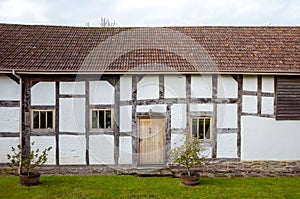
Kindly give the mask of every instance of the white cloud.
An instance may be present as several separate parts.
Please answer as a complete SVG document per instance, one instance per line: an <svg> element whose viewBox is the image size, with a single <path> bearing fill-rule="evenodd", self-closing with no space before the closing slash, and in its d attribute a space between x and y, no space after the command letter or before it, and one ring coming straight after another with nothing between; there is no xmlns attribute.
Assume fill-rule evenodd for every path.
<svg viewBox="0 0 300 199"><path fill-rule="evenodd" d="M20 23L17 21L30 22L34 23L37 22L42 22L46 23L48 20L45 14L48 8L44 5L43 1L33 0L2 0L1 4L0 5L0 20L3 22L9 22Z"/></svg>
<svg viewBox="0 0 300 199"><path fill-rule="evenodd" d="M300 5L299 0L238 0L159 0L95 0L53 0L49 1L45 0L0 0L0 22L11 23L31 23L50 24L79 25L84 26L85 22L89 22L93 25L99 25L100 17L106 17L117 22L121 26L163 26L186 25L266 25L270 24L275 25L299 25L300 17Z"/></svg>

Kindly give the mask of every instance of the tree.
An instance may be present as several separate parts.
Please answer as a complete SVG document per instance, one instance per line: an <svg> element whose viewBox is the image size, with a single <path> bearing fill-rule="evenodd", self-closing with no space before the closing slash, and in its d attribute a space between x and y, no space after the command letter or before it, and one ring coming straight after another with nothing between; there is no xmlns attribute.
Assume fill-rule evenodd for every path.
<svg viewBox="0 0 300 199"><path fill-rule="evenodd" d="M116 27L117 25L118 24L114 21L111 21L111 20L105 17L101 17L100 24L101 27Z"/></svg>
<svg viewBox="0 0 300 199"><path fill-rule="evenodd" d="M100 24L100 27L116 27L117 25L118 24L114 21L111 21L111 20L105 17L101 17L99 24ZM85 22L85 26L88 27L92 27L91 23L89 22Z"/></svg>

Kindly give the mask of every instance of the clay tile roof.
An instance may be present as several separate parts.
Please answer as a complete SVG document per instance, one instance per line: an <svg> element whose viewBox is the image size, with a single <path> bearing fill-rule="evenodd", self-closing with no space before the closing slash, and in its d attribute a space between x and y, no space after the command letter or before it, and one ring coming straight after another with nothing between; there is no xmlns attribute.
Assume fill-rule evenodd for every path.
<svg viewBox="0 0 300 199"><path fill-rule="evenodd" d="M196 27L136 28L103 28L24 25L0 24L0 71L41 72L121 72L134 71L167 72L171 71L188 72L219 72L268 73L300 73L300 27Z"/></svg>

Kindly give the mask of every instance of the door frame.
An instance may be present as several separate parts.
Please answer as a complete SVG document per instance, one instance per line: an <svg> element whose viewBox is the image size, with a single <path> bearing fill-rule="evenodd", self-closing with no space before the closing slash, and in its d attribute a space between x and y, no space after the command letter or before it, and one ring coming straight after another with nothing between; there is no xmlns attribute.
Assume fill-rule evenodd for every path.
<svg viewBox="0 0 300 199"><path fill-rule="evenodd" d="M139 113L137 116L137 137L136 141L137 147L137 162L138 166L152 166L157 165L161 166L162 165L166 165L167 161L167 125L167 118L165 113L155 112L150 112L152 113L147 112L145 113ZM140 147L140 139L139 124L139 120L142 119L164 119L165 123L164 138L164 143L163 158L163 163L161 164L154 164L156 163L150 164L141 164L140 161L140 153L139 155Z"/></svg>

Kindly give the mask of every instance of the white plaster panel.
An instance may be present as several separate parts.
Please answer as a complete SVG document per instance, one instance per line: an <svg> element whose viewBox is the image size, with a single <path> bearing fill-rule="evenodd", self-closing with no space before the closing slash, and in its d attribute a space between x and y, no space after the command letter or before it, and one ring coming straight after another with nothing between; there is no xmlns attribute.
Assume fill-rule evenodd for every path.
<svg viewBox="0 0 300 199"><path fill-rule="evenodd" d="M151 105L143 105L137 106L137 112L149 112L151 108L152 113L153 112L159 112L163 113L167 111L166 110L167 105L165 104L155 104Z"/></svg>
<svg viewBox="0 0 300 199"><path fill-rule="evenodd" d="M185 98L186 96L186 79L184 76L180 75L166 75L164 76L165 90L165 98Z"/></svg>
<svg viewBox="0 0 300 199"><path fill-rule="evenodd" d="M257 96L245 96L245 94L242 98L242 112L247 113L257 113Z"/></svg>
<svg viewBox="0 0 300 199"><path fill-rule="evenodd" d="M217 158L237 158L237 134L229 133L231 134L218 134L217 137Z"/></svg>
<svg viewBox="0 0 300 199"><path fill-rule="evenodd" d="M44 164L50 164L48 165L55 164L56 164L56 144L55 137L53 136L31 136L31 142L34 142L33 148L34 150L39 149L39 153L40 155L42 151L47 148L52 147L52 148L48 153L48 158L46 163Z"/></svg>
<svg viewBox="0 0 300 199"><path fill-rule="evenodd" d="M191 78L191 97L198 98L211 98L212 96L212 76L210 75L192 75Z"/></svg>
<svg viewBox="0 0 300 199"><path fill-rule="evenodd" d="M60 94L75 95L84 95L85 93L85 82L60 82Z"/></svg>
<svg viewBox="0 0 300 199"><path fill-rule="evenodd" d="M205 149L204 147L204 151L201 152L200 155L201 156L208 158L212 158L212 147L210 146L205 146L204 144Z"/></svg>
<svg viewBox="0 0 300 199"><path fill-rule="evenodd" d="M171 106L171 128L186 128L186 105L184 104L175 104Z"/></svg>
<svg viewBox="0 0 300 199"><path fill-rule="evenodd" d="M248 91L257 91L257 87L258 83L257 76L255 75L244 75L243 78L243 90Z"/></svg>
<svg viewBox="0 0 300 199"><path fill-rule="evenodd" d="M0 133L3 132L19 132L19 125L20 125L19 121L20 115L19 117L20 111L20 109L16 107L0 107Z"/></svg>
<svg viewBox="0 0 300 199"><path fill-rule="evenodd" d="M132 76L130 75L124 75L120 77L120 100L122 101L131 100L132 94Z"/></svg>
<svg viewBox="0 0 300 199"><path fill-rule="evenodd" d="M274 77L272 76L263 76L262 79L262 92L265 92L274 93Z"/></svg>
<svg viewBox="0 0 300 199"><path fill-rule="evenodd" d="M182 134L171 134L171 149L173 149L179 147L184 143L186 135L185 137L185 134L181 133Z"/></svg>
<svg viewBox="0 0 300 199"><path fill-rule="evenodd" d="M241 159L244 160L300 160L300 147L299 143L300 137L300 121L277 121L272 118L265 118L250 116L243 116L241 119Z"/></svg>
<svg viewBox="0 0 300 199"><path fill-rule="evenodd" d="M110 135L91 135L89 140L90 142L90 148L89 152L90 156L90 164L114 164L114 136Z"/></svg>
<svg viewBox="0 0 300 199"><path fill-rule="evenodd" d="M182 143L183 145L186 137L185 134L181 133L182 134L171 134L171 149L174 149L178 147L182 146ZM203 147L204 147L204 151L203 151L198 155L203 156L209 158L213 157L212 156L212 146L211 148L210 144L206 143L202 143Z"/></svg>
<svg viewBox="0 0 300 199"><path fill-rule="evenodd" d="M222 98L237 98L238 94L238 84L237 82L232 76L228 75L221 75L219 76L218 77L218 82L217 97Z"/></svg>
<svg viewBox="0 0 300 199"><path fill-rule="evenodd" d="M114 88L109 82L105 81L91 81L89 87L89 96L90 104L94 104L92 105L99 104L114 104Z"/></svg>
<svg viewBox="0 0 300 199"><path fill-rule="evenodd" d="M11 147L15 147L16 148L19 143L19 138L17 137L0 137L0 163L6 163L8 162L7 158L7 154L12 154Z"/></svg>
<svg viewBox="0 0 300 199"><path fill-rule="evenodd" d="M131 136L121 136L119 140L119 164L132 164L132 140Z"/></svg>
<svg viewBox="0 0 300 199"><path fill-rule="evenodd" d="M156 75L147 75L140 80L137 85L137 98L138 100L143 99L158 99L159 97L159 77Z"/></svg>
<svg viewBox="0 0 300 199"><path fill-rule="evenodd" d="M20 100L20 95L19 84L18 84L14 81L8 77L4 75L0 75L0 100Z"/></svg>
<svg viewBox="0 0 300 199"><path fill-rule="evenodd" d="M237 121L238 115L237 108L237 104L218 104L217 107L217 128L237 128Z"/></svg>
<svg viewBox="0 0 300 199"><path fill-rule="evenodd" d="M274 98L272 97L262 97L262 111L261 109L262 114L273 114L274 112Z"/></svg>
<svg viewBox="0 0 300 199"><path fill-rule="evenodd" d="M201 112L201 111L206 112L213 112L213 104L190 104L190 111Z"/></svg>
<svg viewBox="0 0 300 199"><path fill-rule="evenodd" d="M64 99L60 99L59 114L59 130L61 131L74 132L84 132L85 130L85 99L79 98L68 98Z"/></svg>
<svg viewBox="0 0 300 199"><path fill-rule="evenodd" d="M56 100L55 93L55 82L40 82L36 84L31 88L31 105L55 105Z"/></svg>
<svg viewBox="0 0 300 199"><path fill-rule="evenodd" d="M72 135L60 135L59 140L59 148L60 164L65 165L72 165L77 164L79 165L86 164L85 158L86 148L86 140L85 135L76 136Z"/></svg>
<svg viewBox="0 0 300 199"><path fill-rule="evenodd" d="M120 106L120 131L123 132L128 132L132 131L132 106Z"/></svg>

